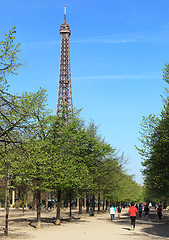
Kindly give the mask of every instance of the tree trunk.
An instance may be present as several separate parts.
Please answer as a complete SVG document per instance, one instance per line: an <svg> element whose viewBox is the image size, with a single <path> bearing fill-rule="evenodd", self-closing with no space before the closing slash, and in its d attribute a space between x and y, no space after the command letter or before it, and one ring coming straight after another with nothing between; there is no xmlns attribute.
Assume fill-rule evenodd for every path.
<svg viewBox="0 0 169 240"><path fill-rule="evenodd" d="M93 193L92 198L92 204L93 214L95 214L95 195Z"/></svg>
<svg viewBox="0 0 169 240"><path fill-rule="evenodd" d="M22 212L24 216L24 194L22 192Z"/></svg>
<svg viewBox="0 0 169 240"><path fill-rule="evenodd" d="M98 212L100 212L100 190L98 193Z"/></svg>
<svg viewBox="0 0 169 240"><path fill-rule="evenodd" d="M54 202L54 210L56 210L56 195L53 196Z"/></svg>
<svg viewBox="0 0 169 240"><path fill-rule="evenodd" d="M106 212L108 209L108 200L106 200Z"/></svg>
<svg viewBox="0 0 169 240"><path fill-rule="evenodd" d="M34 192L33 195L33 210L36 210L36 192Z"/></svg>
<svg viewBox="0 0 169 240"><path fill-rule="evenodd" d="M26 192L26 197L25 195L26 199L25 206L26 210L28 210L28 194Z"/></svg>
<svg viewBox="0 0 169 240"><path fill-rule="evenodd" d="M56 223L58 225L60 225L60 216L61 202L61 190L58 190L57 197L57 210Z"/></svg>
<svg viewBox="0 0 169 240"><path fill-rule="evenodd" d="M89 193L86 193L86 213L89 213L89 205L90 207L89 198Z"/></svg>
<svg viewBox="0 0 169 240"><path fill-rule="evenodd" d="M45 206L46 204L45 209L47 212L48 208L48 193L49 192L45 193L45 204L46 202Z"/></svg>
<svg viewBox="0 0 169 240"><path fill-rule="evenodd" d="M70 205L69 210L70 208L69 214L70 220L71 222L72 212L72 204L71 203L72 199L71 194L71 190L70 193L70 200L69 198Z"/></svg>
<svg viewBox="0 0 169 240"><path fill-rule="evenodd" d="M82 198L79 198L79 215L82 214L82 200L83 202Z"/></svg>
<svg viewBox="0 0 169 240"><path fill-rule="evenodd" d="M104 212L105 200L105 196L103 196L103 208L102 208Z"/></svg>
<svg viewBox="0 0 169 240"><path fill-rule="evenodd" d="M8 226L9 220L8 222L9 216L9 191L8 184L9 186L9 181L7 178L6 187L6 192L5 190L6 196L5 195L6 203L5 209L6 213L5 226L4 231L4 236L8 236Z"/></svg>
<svg viewBox="0 0 169 240"><path fill-rule="evenodd" d="M37 203L37 223L36 228L39 229L40 227L41 213L41 193L39 189L37 191L37 199L36 197Z"/></svg>
<svg viewBox="0 0 169 240"><path fill-rule="evenodd" d="M6 181L5 190L5 201L4 210L6 213L7 200L7 183Z"/></svg>

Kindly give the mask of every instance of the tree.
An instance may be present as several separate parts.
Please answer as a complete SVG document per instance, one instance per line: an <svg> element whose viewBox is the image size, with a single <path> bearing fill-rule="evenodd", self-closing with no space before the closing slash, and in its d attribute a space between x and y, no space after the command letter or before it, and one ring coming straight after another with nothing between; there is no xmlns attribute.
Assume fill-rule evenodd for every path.
<svg viewBox="0 0 169 240"><path fill-rule="evenodd" d="M19 155L19 151L26 151L26 147L31 138L31 140L39 138L40 141L40 135L44 134L44 128L43 130L44 123L41 122L44 112L45 106L44 102L46 97L45 90L41 89L36 93L24 93L21 95L12 95L9 90L8 80L7 79L8 75L16 75L19 67L22 66L17 56L20 51L19 48L20 43L16 45L14 42L15 39L14 34L16 33L15 27L8 33L10 34L5 34L5 40L0 43L0 153L1 157L0 166L0 170L1 178L5 180L6 184L7 191L6 202L6 218L5 235L8 235L8 225L9 203L9 188L11 188L13 183L18 184L21 178L22 182L24 177L23 173L24 171L23 164L21 164Z"/></svg>
<svg viewBox="0 0 169 240"><path fill-rule="evenodd" d="M19 110L17 105L15 101L16 97L11 95L8 91L9 85L8 86L7 76L11 74L12 75L17 74L17 71L20 66L22 66L22 63L20 63L20 59L18 59L18 53L20 52L19 48L20 44L15 45L14 41L15 39L14 35L16 32L14 27L10 32L9 30L9 35L5 34L5 38L4 40L0 42L0 110L1 108L0 115L0 124L1 122L0 131L1 129L0 136L0 142L7 142L5 143L11 142L15 142L9 135L11 130L12 130L17 126L20 121L20 119L14 120L12 121L10 117L9 112L13 111L13 114L17 115ZM20 117L22 119L23 117L23 113Z"/></svg>
<svg viewBox="0 0 169 240"><path fill-rule="evenodd" d="M145 176L145 182L148 194L153 198L164 200L169 198L169 178L168 174L169 168L169 113L169 97L165 97L167 98L163 98L163 108L158 118L157 116L151 115L147 118L143 118L141 136L140 140L142 144L142 148L137 148L142 157L143 161L143 165L145 168L143 172ZM168 84L169 74L169 66L167 63L163 70L164 76L163 74L163 78ZM166 92L168 95L168 91L166 88Z"/></svg>
<svg viewBox="0 0 169 240"><path fill-rule="evenodd" d="M17 144L17 141L13 135L13 138L10 134L10 133L17 125L20 121L19 119L16 120L15 118L18 112L17 106L15 104L15 97L8 93L8 84L6 76L10 74L15 74L17 73L17 69L22 65L19 60L17 56L17 55L20 50L19 49L19 45L21 44L17 44L17 45L13 43L15 39L14 35L15 33L15 26L10 32L9 30L9 35L5 34L5 40L0 42L0 124L0 151L2 161L1 162L1 166L5 164L6 168L7 166L7 171L5 171L6 189L7 187L8 188L9 183L9 164L6 164L8 158L6 157L7 149L7 144L11 143L13 144ZM8 215L9 211L8 196L8 189L7 190L6 193L7 193L6 200L6 215L5 234L7 237L8 233ZM11 115L12 112L15 116ZM21 116L22 120L23 116ZM3 155L3 160L2 158Z"/></svg>
<svg viewBox="0 0 169 240"><path fill-rule="evenodd" d="M82 189L86 189L90 184L90 178L89 174L88 169L84 161L84 153L86 148L88 137L87 133L85 131L83 122L77 115L74 110L74 114L65 122L65 119L60 116L56 117L52 127L50 133L48 148L49 153L52 157L49 163L51 167L49 184L53 191L58 191L58 195L57 204L58 204L57 211L57 223L60 224L60 192L62 191L66 192L71 204L72 199L78 195L78 190ZM70 218L71 216L71 207L70 209Z"/></svg>

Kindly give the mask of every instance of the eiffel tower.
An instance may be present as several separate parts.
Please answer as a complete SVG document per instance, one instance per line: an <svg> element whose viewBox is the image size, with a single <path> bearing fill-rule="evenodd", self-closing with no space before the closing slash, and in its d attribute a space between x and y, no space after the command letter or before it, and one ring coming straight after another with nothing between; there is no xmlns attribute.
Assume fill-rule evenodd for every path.
<svg viewBox="0 0 169 240"><path fill-rule="evenodd" d="M61 47L60 64L59 81L58 94L57 103L56 116L64 114L64 110L66 107L66 110L67 114L73 113L72 95L71 84L71 79L70 62L69 43L69 37L71 33L69 25L66 20L66 6L64 6L64 21L60 28L61 40Z"/></svg>

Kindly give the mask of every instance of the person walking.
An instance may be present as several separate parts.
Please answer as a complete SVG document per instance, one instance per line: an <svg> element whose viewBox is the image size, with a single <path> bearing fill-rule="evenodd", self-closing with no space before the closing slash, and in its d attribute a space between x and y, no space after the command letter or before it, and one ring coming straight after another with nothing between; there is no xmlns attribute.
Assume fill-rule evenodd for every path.
<svg viewBox="0 0 169 240"><path fill-rule="evenodd" d="M121 213L122 209L121 205L119 204L117 207L118 218L120 218Z"/></svg>
<svg viewBox="0 0 169 240"><path fill-rule="evenodd" d="M142 212L142 204L139 204L138 211L140 219L141 218Z"/></svg>
<svg viewBox="0 0 169 240"><path fill-rule="evenodd" d="M149 211L149 205L147 203L146 206L144 208L145 215L146 221L148 221Z"/></svg>
<svg viewBox="0 0 169 240"><path fill-rule="evenodd" d="M131 227L130 230L134 229L132 230L134 230L135 228L136 214L138 213L138 209L135 207L133 202L132 201L131 206L128 211L130 214L131 223Z"/></svg>
<svg viewBox="0 0 169 240"><path fill-rule="evenodd" d="M157 210L157 204L154 205L155 210Z"/></svg>
<svg viewBox="0 0 169 240"><path fill-rule="evenodd" d="M109 209L110 217L111 217L111 221L114 221L115 219L115 215L116 211L115 207L111 205Z"/></svg>
<svg viewBox="0 0 169 240"><path fill-rule="evenodd" d="M157 214L159 218L160 222L161 220L162 212L162 208L160 204L157 209Z"/></svg>

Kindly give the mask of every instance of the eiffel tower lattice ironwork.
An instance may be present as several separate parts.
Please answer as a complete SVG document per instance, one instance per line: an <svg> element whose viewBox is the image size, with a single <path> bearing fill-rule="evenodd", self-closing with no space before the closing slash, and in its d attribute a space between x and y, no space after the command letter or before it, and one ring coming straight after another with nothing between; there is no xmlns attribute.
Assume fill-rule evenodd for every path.
<svg viewBox="0 0 169 240"><path fill-rule="evenodd" d="M61 38L61 48L60 63L59 82L58 93L57 104L56 115L60 115L63 114L63 109L65 109L66 107L67 112L73 112L72 96L71 81L70 61L69 44L69 37L71 33L69 25L66 20L66 6L64 6L64 22L65 23L61 24L60 30Z"/></svg>

